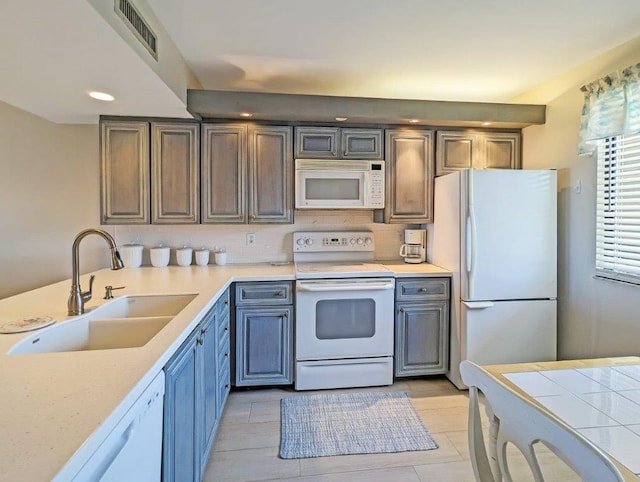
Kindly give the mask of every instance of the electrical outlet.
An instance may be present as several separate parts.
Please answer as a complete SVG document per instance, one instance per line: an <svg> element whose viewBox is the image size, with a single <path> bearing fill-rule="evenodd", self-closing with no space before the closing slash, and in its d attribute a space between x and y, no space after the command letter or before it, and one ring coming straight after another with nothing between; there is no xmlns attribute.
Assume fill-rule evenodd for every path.
<svg viewBox="0 0 640 482"><path fill-rule="evenodd" d="M247 233L246 238L246 245L249 246L255 246L256 242L256 237L255 233Z"/></svg>

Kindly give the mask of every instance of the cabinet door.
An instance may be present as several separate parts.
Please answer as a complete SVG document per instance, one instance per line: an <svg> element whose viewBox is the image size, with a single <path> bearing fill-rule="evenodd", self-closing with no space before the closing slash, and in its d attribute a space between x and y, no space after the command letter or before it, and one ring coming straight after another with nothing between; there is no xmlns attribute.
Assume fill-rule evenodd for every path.
<svg viewBox="0 0 640 482"><path fill-rule="evenodd" d="M236 386L292 384L293 353L292 318L292 306L281 306L270 308L238 308L236 319Z"/></svg>
<svg viewBox="0 0 640 482"><path fill-rule="evenodd" d="M245 125L235 124L202 124L202 161L201 170L202 200L201 223L246 223L247 219L245 187L246 179L246 147L247 129Z"/></svg>
<svg viewBox="0 0 640 482"><path fill-rule="evenodd" d="M486 133L483 137L483 150L482 157L484 162L481 168L521 169L521 149L520 145L521 133Z"/></svg>
<svg viewBox="0 0 640 482"><path fill-rule="evenodd" d="M436 135L437 139L436 146L436 176L463 169L474 167L480 155L479 138L477 134L472 132L458 131L438 131Z"/></svg>
<svg viewBox="0 0 640 482"><path fill-rule="evenodd" d="M396 377L407 376L445 373L448 366L448 335L449 305L448 301L434 301L423 303L398 303L396 311L396 322L395 353L394 360Z"/></svg>
<svg viewBox="0 0 640 482"><path fill-rule="evenodd" d="M295 131L295 158L308 158L337 159L339 156L339 140L340 128L336 127L297 127Z"/></svg>
<svg viewBox="0 0 640 482"><path fill-rule="evenodd" d="M100 126L101 172L101 224L146 224L150 223L149 206L149 179L150 175L149 144L149 126L147 122L135 122L103 121Z"/></svg>
<svg viewBox="0 0 640 482"><path fill-rule="evenodd" d="M386 156L386 206L383 220L387 223L430 223L433 219L433 132L428 130L388 130L386 134L385 146Z"/></svg>
<svg viewBox="0 0 640 482"><path fill-rule="evenodd" d="M163 461L162 476L164 482L176 482L200 480L200 431L201 415L197 404L198 394L198 383L197 336L192 336L183 346L165 367L165 404L163 438Z"/></svg>
<svg viewBox="0 0 640 482"><path fill-rule="evenodd" d="M249 183L248 187L249 201L249 223L293 223L293 190L292 127L250 126L249 131L249 144L248 148L249 164Z"/></svg>
<svg viewBox="0 0 640 482"><path fill-rule="evenodd" d="M341 157L347 159L351 158L360 159L383 159L383 137L381 129L371 129L343 128L341 131Z"/></svg>
<svg viewBox="0 0 640 482"><path fill-rule="evenodd" d="M151 187L152 211L152 223L157 224L196 224L199 220L199 124L169 123L151 123L151 163L152 183Z"/></svg>
<svg viewBox="0 0 640 482"><path fill-rule="evenodd" d="M203 435L201 438L200 452L201 470L203 474L207 461L209 452L212 446L217 425L218 420L217 401L217 378L216 369L218 350L218 345L216 329L216 318L215 309L212 309L206 316L198 328L198 342L201 346L199 351L201 367L202 398L203 420Z"/></svg>

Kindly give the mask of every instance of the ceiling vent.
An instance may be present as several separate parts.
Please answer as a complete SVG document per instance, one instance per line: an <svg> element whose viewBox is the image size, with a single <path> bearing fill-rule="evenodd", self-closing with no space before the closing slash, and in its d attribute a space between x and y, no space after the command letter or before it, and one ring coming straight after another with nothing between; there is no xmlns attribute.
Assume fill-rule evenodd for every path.
<svg viewBox="0 0 640 482"><path fill-rule="evenodd" d="M158 59L157 50L157 37L143 18L138 11L129 0L115 0L115 10L117 14L138 39L156 60Z"/></svg>

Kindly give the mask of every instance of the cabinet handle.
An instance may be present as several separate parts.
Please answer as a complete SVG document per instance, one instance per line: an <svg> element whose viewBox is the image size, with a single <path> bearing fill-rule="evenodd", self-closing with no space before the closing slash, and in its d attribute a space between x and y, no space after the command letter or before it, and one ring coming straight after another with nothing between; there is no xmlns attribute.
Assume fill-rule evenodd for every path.
<svg viewBox="0 0 640 482"><path fill-rule="evenodd" d="M225 306L228 306L229 302L228 300L225 300L224 303Z"/></svg>
<svg viewBox="0 0 640 482"><path fill-rule="evenodd" d="M229 388L229 384L225 384L225 388L228 389Z"/></svg>
<svg viewBox="0 0 640 482"><path fill-rule="evenodd" d="M288 313L286 312L284 312L283 315L284 318L288 318Z"/></svg>
<svg viewBox="0 0 640 482"><path fill-rule="evenodd" d="M400 307L399 310L400 313L404 313L405 312L404 308Z"/></svg>
<svg viewBox="0 0 640 482"><path fill-rule="evenodd" d="M209 328L204 328L206 329L201 329L201 334L204 335L207 333L208 329Z"/></svg>
<svg viewBox="0 0 640 482"><path fill-rule="evenodd" d="M228 326L225 326L224 329L225 332L229 331L228 330Z"/></svg>
<svg viewBox="0 0 640 482"><path fill-rule="evenodd" d="M256 219L256 215L255 214L251 214L250 217L250 219L254 220Z"/></svg>
<svg viewBox="0 0 640 482"><path fill-rule="evenodd" d="M203 342L202 338L198 338L197 340L197 344L202 345L203 343Z"/></svg>
<svg viewBox="0 0 640 482"><path fill-rule="evenodd" d="M229 357L229 353L227 351L224 356L227 357Z"/></svg>
<svg viewBox="0 0 640 482"><path fill-rule="evenodd" d="M284 291L279 291L274 293L274 297L283 297L284 295Z"/></svg>
<svg viewBox="0 0 640 482"><path fill-rule="evenodd" d="M423 287L421 288L417 291L424 293L428 291L428 289Z"/></svg>

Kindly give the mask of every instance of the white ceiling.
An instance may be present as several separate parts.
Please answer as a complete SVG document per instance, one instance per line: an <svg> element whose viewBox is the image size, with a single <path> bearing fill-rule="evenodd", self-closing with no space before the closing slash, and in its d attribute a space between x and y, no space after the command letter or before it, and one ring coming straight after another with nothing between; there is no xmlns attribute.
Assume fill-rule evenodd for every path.
<svg viewBox="0 0 640 482"><path fill-rule="evenodd" d="M437 100L505 102L540 83L614 47L640 35L640 0L459 0L453 1L431 0L146 0L205 89ZM0 24L1 100L56 122L96 122L98 114L187 116L183 102L113 30L86 0L21 0L3 8ZM113 91L118 101L110 106L87 98L86 91L101 88Z"/></svg>

